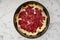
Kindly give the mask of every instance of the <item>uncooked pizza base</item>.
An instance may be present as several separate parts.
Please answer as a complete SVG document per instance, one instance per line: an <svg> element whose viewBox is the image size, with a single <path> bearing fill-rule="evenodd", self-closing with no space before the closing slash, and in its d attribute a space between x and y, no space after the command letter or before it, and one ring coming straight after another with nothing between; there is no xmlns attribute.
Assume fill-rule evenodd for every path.
<svg viewBox="0 0 60 40"><path fill-rule="evenodd" d="M29 32L28 32L25 30L20 28L20 25L18 25L18 20L21 20L21 18L18 18L19 14L21 11L25 11L24 8L28 7L26 6L27 7L22 7L20 11L16 17L17 26L19 31L21 31L21 32L26 34L27 35L33 35L33 36L37 34L39 33L37 32L42 32L46 26L47 17L44 11L43 12L43 7L33 4L29 4L29 6L34 6L34 8L38 8L42 10L42 14L45 18L45 21L44 19L42 24L44 25L42 26L40 30L39 27L37 29L35 33Z"/></svg>

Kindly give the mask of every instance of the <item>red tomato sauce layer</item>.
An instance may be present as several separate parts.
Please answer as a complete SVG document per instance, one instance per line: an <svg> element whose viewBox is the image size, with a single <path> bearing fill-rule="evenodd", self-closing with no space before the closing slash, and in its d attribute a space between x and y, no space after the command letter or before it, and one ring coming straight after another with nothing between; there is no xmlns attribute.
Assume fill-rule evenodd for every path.
<svg viewBox="0 0 60 40"><path fill-rule="evenodd" d="M42 10L37 8L32 9L34 8L30 6L28 6L28 7L24 9L26 10L19 13L19 18L23 19L21 20L19 20L18 23L22 29L26 30L26 31L34 33L32 32L36 32L36 31L39 26L40 30L43 24L42 23L44 19L45 21L45 17L43 16L42 15Z"/></svg>

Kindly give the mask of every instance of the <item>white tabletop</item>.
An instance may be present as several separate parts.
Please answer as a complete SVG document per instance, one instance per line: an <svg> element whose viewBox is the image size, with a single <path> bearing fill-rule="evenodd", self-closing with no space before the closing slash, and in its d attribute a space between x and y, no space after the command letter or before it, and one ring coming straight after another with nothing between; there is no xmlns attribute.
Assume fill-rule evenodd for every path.
<svg viewBox="0 0 60 40"><path fill-rule="evenodd" d="M34 39L28 39L20 35L19 34L16 30L13 23L13 17L16 10L18 6L27 1L29 0L0 0L0 40L60 40L60 0L33 0L39 2L44 5L47 9L50 15L50 24L48 29L46 33L42 36L38 38Z"/></svg>

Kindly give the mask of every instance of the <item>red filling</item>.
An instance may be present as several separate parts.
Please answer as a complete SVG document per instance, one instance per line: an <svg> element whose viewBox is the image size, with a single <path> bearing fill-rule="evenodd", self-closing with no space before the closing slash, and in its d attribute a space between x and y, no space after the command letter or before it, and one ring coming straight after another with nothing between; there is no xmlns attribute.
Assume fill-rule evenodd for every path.
<svg viewBox="0 0 60 40"><path fill-rule="evenodd" d="M26 31L34 33L32 32L36 32L36 31L38 27L41 28L43 24L42 23L44 19L45 21L45 17L43 16L42 15L42 10L37 8L33 9L33 7L29 6L25 9L27 11L24 11L20 12L19 17L20 18L22 18L22 20L19 20L18 23L22 29L26 30ZM34 13L35 10L35 15Z"/></svg>

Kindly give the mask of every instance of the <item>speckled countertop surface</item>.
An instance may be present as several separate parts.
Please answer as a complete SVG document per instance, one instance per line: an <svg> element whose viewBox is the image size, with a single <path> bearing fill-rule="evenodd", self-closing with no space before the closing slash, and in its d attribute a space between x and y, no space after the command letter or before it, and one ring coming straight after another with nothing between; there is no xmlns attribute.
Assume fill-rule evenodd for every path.
<svg viewBox="0 0 60 40"><path fill-rule="evenodd" d="M13 16L14 16L14 14L18 6L25 2L29 0L0 0L0 40L60 40L60 0L33 0L34 1L40 2L42 4L46 7L50 15L50 24L49 27L46 33L43 36L40 37L35 39L27 39L28 38L22 37L21 35L19 35L19 33L15 29L14 25L13 25ZM30 0L29 1L30 1Z"/></svg>

